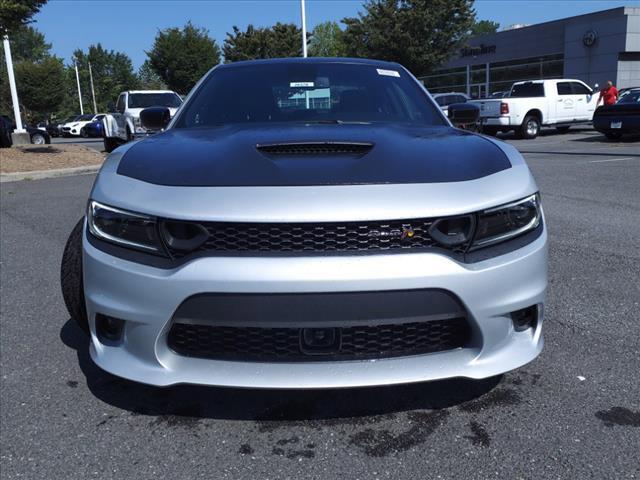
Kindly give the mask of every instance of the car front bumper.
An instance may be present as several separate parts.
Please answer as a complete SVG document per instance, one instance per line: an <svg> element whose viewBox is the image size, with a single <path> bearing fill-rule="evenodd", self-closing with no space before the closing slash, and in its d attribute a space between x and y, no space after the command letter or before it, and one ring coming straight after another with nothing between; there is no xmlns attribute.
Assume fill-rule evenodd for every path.
<svg viewBox="0 0 640 480"><path fill-rule="evenodd" d="M269 388L327 388L398 384L455 377L486 378L517 368L533 360L542 351L542 306L547 285L547 235L545 230L536 240L519 249L491 259L471 264L463 264L437 253L403 253L399 254L322 257L208 257L196 259L177 268L168 270L135 263L112 256L93 246L85 237L83 241L84 284L91 334L90 354L97 365L115 375L143 383L162 386L184 383L236 387ZM178 355L168 348L167 336L176 309L188 298L202 293L273 293L302 294L312 292L377 292L412 289L440 289L455 295L467 311L473 334L470 346L436 353L381 359L276 363L203 359ZM96 334L95 317L98 313L126 320L122 343L116 346L101 343ZM535 328L519 332L514 330L510 312L538 304L540 314Z"/></svg>

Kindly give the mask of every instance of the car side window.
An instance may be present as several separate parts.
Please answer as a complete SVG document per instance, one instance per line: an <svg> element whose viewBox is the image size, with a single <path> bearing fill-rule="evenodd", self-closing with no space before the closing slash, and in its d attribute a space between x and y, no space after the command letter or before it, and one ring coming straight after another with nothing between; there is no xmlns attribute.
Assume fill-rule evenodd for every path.
<svg viewBox="0 0 640 480"><path fill-rule="evenodd" d="M573 95L572 91L571 84L570 82L558 82L557 85L557 91L558 95Z"/></svg>
<svg viewBox="0 0 640 480"><path fill-rule="evenodd" d="M120 113L124 113L125 109L125 94L121 94L118 98L116 106L116 111Z"/></svg>
<svg viewBox="0 0 640 480"><path fill-rule="evenodd" d="M584 85L578 82L571 82L572 91L574 95L590 95L592 92Z"/></svg>

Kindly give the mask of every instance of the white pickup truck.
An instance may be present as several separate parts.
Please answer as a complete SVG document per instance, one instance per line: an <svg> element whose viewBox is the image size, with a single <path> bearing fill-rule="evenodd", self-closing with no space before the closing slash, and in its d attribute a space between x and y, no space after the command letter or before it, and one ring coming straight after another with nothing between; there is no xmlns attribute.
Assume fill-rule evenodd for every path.
<svg viewBox="0 0 640 480"><path fill-rule="evenodd" d="M555 79L553 80L537 80L514 83L507 97L499 99L487 99L470 101L479 107L481 130L488 135L495 135L500 131L507 131L514 130L519 137L531 139L537 137L542 126L554 127L560 131L565 131L575 124L591 122L596 106L599 94L580 80L568 79Z"/></svg>
<svg viewBox="0 0 640 480"><path fill-rule="evenodd" d="M168 90L138 90L122 92L119 96L116 105L109 108L110 112L103 118L104 134L104 150L110 152L123 143L133 140L136 135L145 135L149 133L140 123L140 112L144 109L149 107L160 106L169 108L172 118L182 103L181 97L175 92Z"/></svg>

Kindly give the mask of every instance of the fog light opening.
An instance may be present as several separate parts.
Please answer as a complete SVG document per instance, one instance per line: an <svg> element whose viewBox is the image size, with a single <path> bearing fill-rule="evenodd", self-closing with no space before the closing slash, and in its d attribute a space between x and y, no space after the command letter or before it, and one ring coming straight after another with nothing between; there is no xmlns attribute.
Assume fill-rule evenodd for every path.
<svg viewBox="0 0 640 480"><path fill-rule="evenodd" d="M101 343L111 345L121 342L125 321L117 318L101 314L96 314L96 333Z"/></svg>
<svg viewBox="0 0 640 480"><path fill-rule="evenodd" d="M531 328L535 329L537 325L538 317L538 305L534 305L522 309L511 312L511 317L515 331L520 332L525 331Z"/></svg>

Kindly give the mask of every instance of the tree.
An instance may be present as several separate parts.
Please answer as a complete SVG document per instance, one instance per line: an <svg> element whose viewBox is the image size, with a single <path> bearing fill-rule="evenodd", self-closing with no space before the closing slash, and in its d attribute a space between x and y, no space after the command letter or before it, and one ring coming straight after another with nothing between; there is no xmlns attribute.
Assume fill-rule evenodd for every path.
<svg viewBox="0 0 640 480"><path fill-rule="evenodd" d="M150 66L168 87L176 92L184 94L188 93L198 80L211 68L220 62L220 49L215 40L210 37L207 29L195 27L190 21L182 28L171 28L160 31L156 37L151 51L146 52L148 56Z"/></svg>
<svg viewBox="0 0 640 480"><path fill-rule="evenodd" d="M497 22L486 20L481 20L479 21L475 21L471 28L470 32L470 36L477 36L496 33L501 25Z"/></svg>
<svg viewBox="0 0 640 480"><path fill-rule="evenodd" d="M283 24L278 22L274 26L266 28L257 28L250 24L244 32L233 25L233 33L228 32L223 47L224 56L227 63L244 60L271 58L294 57L302 55L301 29L294 24Z"/></svg>
<svg viewBox="0 0 640 480"><path fill-rule="evenodd" d="M139 69L137 75L138 80L139 88L143 89L152 90L162 90L167 89L166 85L153 69L150 64L149 60L145 60Z"/></svg>
<svg viewBox="0 0 640 480"><path fill-rule="evenodd" d="M129 57L124 53L105 49L99 44L89 46L87 53L79 49L74 52L73 61L78 67L84 106L90 107L86 110L92 110L92 103L89 72L89 63L91 63L97 107L99 112L105 111L110 103L115 102L120 92L138 88L138 79L134 72L132 63ZM68 68L73 70L73 65Z"/></svg>
<svg viewBox="0 0 640 480"><path fill-rule="evenodd" d="M340 57L348 55L344 39L344 33L337 22L328 21L318 24L313 30L309 43L309 55L323 57Z"/></svg>
<svg viewBox="0 0 640 480"><path fill-rule="evenodd" d="M24 61L20 62L15 65L16 82L20 89L20 101L28 120L36 122L45 118L49 118L52 112L56 111L62 104L65 94L65 76L64 67L61 59L53 57L48 57L39 62L35 63Z"/></svg>
<svg viewBox="0 0 640 480"><path fill-rule="evenodd" d="M10 38L12 60L16 62L25 60L34 62L42 60L50 55L51 44L46 42L44 35L33 27L27 26L21 26L14 31ZM4 50L2 49L1 55L4 63Z"/></svg>
<svg viewBox="0 0 640 480"><path fill-rule="evenodd" d="M345 31L345 41L348 53L353 56L375 58L399 62L417 75L430 70L445 62L465 39L473 24L475 16L471 0L368 0L364 7L366 13L360 13L357 18L346 18L342 20L347 27Z"/></svg>
<svg viewBox="0 0 640 480"><path fill-rule="evenodd" d="M48 0L0 0L0 36L6 34L11 34L24 25L30 22L32 18Z"/></svg>

